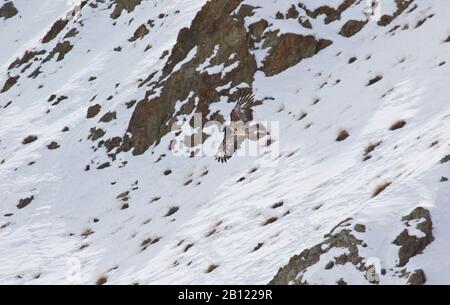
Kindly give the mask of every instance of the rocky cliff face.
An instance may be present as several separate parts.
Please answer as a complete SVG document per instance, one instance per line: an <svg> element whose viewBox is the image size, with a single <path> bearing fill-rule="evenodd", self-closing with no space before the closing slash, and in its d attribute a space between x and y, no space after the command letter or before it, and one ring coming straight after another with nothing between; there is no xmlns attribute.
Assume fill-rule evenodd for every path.
<svg viewBox="0 0 450 305"><path fill-rule="evenodd" d="M130 141L125 141L124 151L128 149L131 143L134 154L142 154L153 144L158 143L170 130L170 125L177 116L201 112L204 122L218 117L209 111L210 104L217 102L223 97L235 99L236 87L243 84L247 87L252 87L255 72L260 69L268 76L275 75L296 64L305 58L311 57L333 42L323 39L317 40L312 36L304 36L290 33L279 35L277 31L264 31L269 25L265 19L260 19L245 28L245 18L253 16L255 7L238 1L227 1L217 0L206 3L194 18L189 28L182 28L178 35L177 40L158 79L153 73L145 81L150 82L151 88L146 94L146 98L138 103L129 124L128 131L132 136ZM254 54L256 44L262 44L262 49L271 49L261 68L257 66ZM212 66L233 67L228 73L212 73L198 68L207 61ZM182 109L175 114L175 103L182 100ZM150 98L155 91L160 91L159 96ZM179 63L183 63L175 72L174 69ZM229 89L218 89L227 85Z"/></svg>
<svg viewBox="0 0 450 305"><path fill-rule="evenodd" d="M0 202L0 254L10 263L0 266L0 283L85 283L313 284L404 284L447 283L450 279L445 269L449 210L448 205L448 86L450 38L448 16L449 5L443 1L396 0L367 2L354 0L316 1L197 0L187 1L136 0L93 0L66 2L10 0L0 2L0 125ZM255 94L254 118L271 132L265 144L249 142L225 165L213 161L224 125L241 91ZM81 268L79 276L67 279L67 262ZM200 141L188 143L197 133L203 136ZM194 124L197 116L201 117L201 126ZM182 143L181 152L173 148Z"/></svg>

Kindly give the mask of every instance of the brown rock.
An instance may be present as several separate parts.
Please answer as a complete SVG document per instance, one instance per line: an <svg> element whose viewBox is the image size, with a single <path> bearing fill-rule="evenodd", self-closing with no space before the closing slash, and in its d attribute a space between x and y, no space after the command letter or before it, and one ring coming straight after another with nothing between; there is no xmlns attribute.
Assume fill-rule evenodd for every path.
<svg viewBox="0 0 450 305"><path fill-rule="evenodd" d="M101 106L99 104L95 104L97 105L90 106L87 111L87 116L85 117L89 118L87 119L95 117L100 111L101 110Z"/></svg>
<svg viewBox="0 0 450 305"><path fill-rule="evenodd" d="M105 145L107 149L107 152L109 152L113 150L115 148L119 147L122 141L122 138L120 137L114 137L105 141Z"/></svg>
<svg viewBox="0 0 450 305"><path fill-rule="evenodd" d="M410 285L422 285L426 283L426 277L424 272L422 269L418 269L414 271L410 276L407 283Z"/></svg>
<svg viewBox="0 0 450 305"><path fill-rule="evenodd" d="M13 63L12 62L8 68L8 70L10 70L21 66L27 63L28 63L37 56L45 54L46 52L45 50L37 51L29 51L27 50L22 57L23 58L17 58Z"/></svg>
<svg viewBox="0 0 450 305"><path fill-rule="evenodd" d="M123 10L125 10L129 13L133 11L134 11L135 7L139 5L140 4L142 0L115 0L116 4L115 8L111 15L112 20L113 19L117 19L121 14Z"/></svg>
<svg viewBox="0 0 450 305"><path fill-rule="evenodd" d="M47 148L50 150L54 150L59 148L60 146L57 142L53 141L48 145L47 144Z"/></svg>
<svg viewBox="0 0 450 305"><path fill-rule="evenodd" d="M8 19L13 17L18 14L18 11L14 5L12 1L11 1L4 3L0 8L0 18Z"/></svg>
<svg viewBox="0 0 450 305"><path fill-rule="evenodd" d="M106 132L103 129L94 127L90 129L90 135L88 137L89 140L95 141L99 139L104 136Z"/></svg>
<svg viewBox="0 0 450 305"><path fill-rule="evenodd" d="M366 232L366 229L365 225L361 224L357 224L354 226L354 230L357 232L362 233Z"/></svg>
<svg viewBox="0 0 450 305"><path fill-rule="evenodd" d="M102 122L106 123L111 122L111 121L116 119L117 118L116 113L117 112L108 112L102 116L100 120L100 122Z"/></svg>
<svg viewBox="0 0 450 305"><path fill-rule="evenodd" d="M17 206L18 209L22 209L29 205L33 200L34 198L34 196L31 196L26 198L20 199L20 200Z"/></svg>
<svg viewBox="0 0 450 305"><path fill-rule="evenodd" d="M323 41L320 43L316 40L314 36L305 36L289 33L282 35L277 39L269 53L269 54L264 60L262 69L268 77L277 74L298 63L303 59L311 57L328 45L331 44L331 41Z"/></svg>
<svg viewBox="0 0 450 305"><path fill-rule="evenodd" d="M297 19L299 17L299 13L294 5L292 5L289 9L286 15L286 18L289 19Z"/></svg>
<svg viewBox="0 0 450 305"><path fill-rule="evenodd" d="M404 229L400 234L393 242L396 245L400 246L399 253L399 261L398 266L401 267L405 266L411 258L422 252L434 239L432 231L432 222L430 214L428 210L422 207L417 207L408 215L402 218L402 221L405 221L408 227L410 221L423 219L424 220L416 225L416 229L417 229L423 232L425 236L421 237L413 236L409 235L408 230Z"/></svg>
<svg viewBox="0 0 450 305"><path fill-rule="evenodd" d="M288 264L281 268L279 270L273 279L269 283L269 285L287 285L292 283L298 285L306 284L302 278L301 273L306 271L310 267L319 262L322 255L335 248L345 248L348 253L338 257L335 263L331 262L326 265L326 269L331 269L336 264L344 264L351 263L361 272L365 271L365 267L363 263L363 259L359 254L358 246L362 244L362 241L354 237L349 229L343 229L339 232L329 236L325 241L316 245L311 248L303 250L299 255L295 255L289 260Z"/></svg>
<svg viewBox="0 0 450 305"><path fill-rule="evenodd" d="M49 31L43 38L42 41L43 44L47 43L51 41L58 36L61 31L65 28L68 23L69 20L65 19L59 19L54 23Z"/></svg>
<svg viewBox="0 0 450 305"><path fill-rule="evenodd" d="M22 140L22 144L25 144L23 145L31 143L37 140L38 138L38 137L34 135L30 135L28 136Z"/></svg>
<svg viewBox="0 0 450 305"><path fill-rule="evenodd" d="M267 21L263 19L260 20L250 25L249 28L250 33L256 42L260 42L262 38L264 31L269 25Z"/></svg>
<svg viewBox="0 0 450 305"><path fill-rule="evenodd" d="M393 15L385 15L381 16L379 22L378 20L378 25L382 26L386 26L390 24L393 20L401 14L412 4L414 0L395 0L395 1L397 8Z"/></svg>
<svg viewBox="0 0 450 305"><path fill-rule="evenodd" d="M359 32L365 25L366 23L365 21L351 20L349 20L343 25L339 34L347 38L352 36Z"/></svg>
<svg viewBox="0 0 450 305"><path fill-rule="evenodd" d="M6 81L0 93L3 93L11 89L17 82L20 77L21 76L16 76L14 77L9 77Z"/></svg>
<svg viewBox="0 0 450 305"><path fill-rule="evenodd" d="M139 26L134 33L132 38L129 39L130 42L136 41L137 39L141 39L147 35L150 32L147 28L145 24L143 24Z"/></svg>
<svg viewBox="0 0 450 305"><path fill-rule="evenodd" d="M57 53L58 55L57 60L55 61L60 61L64 59L66 54L67 54L72 50L73 46L69 41L65 41L63 42L59 42L55 47L43 61L43 63L50 61Z"/></svg>

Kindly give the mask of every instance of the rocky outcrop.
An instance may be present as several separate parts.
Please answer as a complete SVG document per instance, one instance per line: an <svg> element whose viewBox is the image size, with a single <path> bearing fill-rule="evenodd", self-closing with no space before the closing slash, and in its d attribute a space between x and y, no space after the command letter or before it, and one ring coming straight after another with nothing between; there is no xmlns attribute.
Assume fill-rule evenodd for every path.
<svg viewBox="0 0 450 305"><path fill-rule="evenodd" d="M313 56L323 49L332 44L331 40L326 40L322 39L318 40L313 36L304 36L291 33L287 33L273 39L265 41L265 47L271 44L271 49L268 55L264 60L262 69L268 77L279 73L297 64L302 60Z"/></svg>
<svg viewBox="0 0 450 305"><path fill-rule="evenodd" d="M336 9L329 6L325 5L319 7L313 11L309 10L303 3L299 3L298 6L304 10L308 16L312 18L316 18L321 15L325 15L324 22L326 24L328 24L341 18L341 14L357 1L355 0L343 0L342 2Z"/></svg>
<svg viewBox="0 0 450 305"><path fill-rule="evenodd" d="M19 200L19 204L18 202L17 207L19 209L22 209L29 205L34 199L34 196L29 196L31 197L24 198Z"/></svg>
<svg viewBox="0 0 450 305"><path fill-rule="evenodd" d="M87 110L86 118L92 118L96 116L100 111L101 110L101 106L99 104L95 104L95 105L89 107Z"/></svg>
<svg viewBox="0 0 450 305"><path fill-rule="evenodd" d="M142 25L138 27L134 33L132 38L129 39L130 42L133 42L139 39L141 39L146 36L149 32L149 31L144 23Z"/></svg>
<svg viewBox="0 0 450 305"><path fill-rule="evenodd" d="M348 20L343 26L339 34L347 38L352 36L359 32L365 26L366 22L364 21L352 20Z"/></svg>
<svg viewBox="0 0 450 305"><path fill-rule="evenodd" d="M16 76L14 77L9 77L6 81L0 93L3 93L11 89L17 82L20 77L21 76Z"/></svg>
<svg viewBox="0 0 450 305"><path fill-rule="evenodd" d="M13 17L18 14L18 11L14 5L15 4L11 1L4 3L0 8L0 18L8 19Z"/></svg>
<svg viewBox="0 0 450 305"><path fill-rule="evenodd" d="M430 212L426 209L422 207L418 207L402 219L407 227L415 226L414 229L422 233L421 236L410 235L410 231L406 228L401 232L399 236L392 242L400 247L399 252L399 259L398 266L401 267L406 265L410 259L423 251L434 239L432 231L432 222Z"/></svg>
<svg viewBox="0 0 450 305"><path fill-rule="evenodd" d="M348 263L352 264L361 272L367 270L359 253L358 246L363 245L363 241L355 237L350 229L344 229L339 232L331 235L323 242L316 245L311 248L303 250L299 255L296 255L291 258L286 266L280 268L276 275L269 283L269 285L288 285L288 284L303 285L309 283L303 279L303 273L310 267L318 263L321 258L321 256L333 249L346 249L345 253L331 261L324 268L328 270L331 269L336 265L344 265Z"/></svg>
<svg viewBox="0 0 450 305"><path fill-rule="evenodd" d="M51 28L42 39L42 43L44 43L44 44L49 42L56 38L59 34L66 26L68 24L69 20L65 19L59 19L53 24Z"/></svg>
<svg viewBox="0 0 450 305"><path fill-rule="evenodd" d="M421 285L425 284L426 280L426 276L424 271L421 269L417 269L412 273L408 279L408 282L406 282L410 285Z"/></svg>
<svg viewBox="0 0 450 305"><path fill-rule="evenodd" d="M350 226L352 219L348 218L341 222L331 230L332 231L324 236L324 241L310 248L303 250L299 255L294 255L284 267L280 268L276 275L268 284L281 285L294 284L298 285L309 284L315 284L307 282L308 271L314 266L317 272L317 263L322 262L324 270L329 270L338 265L352 264L358 271L362 273L368 282L376 284L380 282L380 277L386 275L387 269L392 273L389 275L397 278L404 278L405 283L412 285L423 285L426 281L426 276L423 269L408 270L407 265L411 258L422 253L425 248L434 240L432 229L433 225L431 219L430 212L426 209L422 207L417 207L409 214L401 219L404 224L405 228L392 243L399 246L398 263L390 268L385 268L377 271L382 273L372 272L373 270L369 260L361 255L359 251L361 248L371 249L366 240L360 239L366 231L366 225L360 223L356 223L351 230ZM336 257L334 253L331 257L327 253L334 249L344 253Z"/></svg>
<svg viewBox="0 0 450 305"><path fill-rule="evenodd" d="M386 26L390 24L393 20L405 11L414 1L415 0L395 0L396 6L397 6L397 10L392 14L394 15L385 15L381 16L379 22L378 20L378 25L382 26Z"/></svg>
<svg viewBox="0 0 450 305"><path fill-rule="evenodd" d="M16 60L9 65L8 70L11 70L15 68L21 67L21 66L30 62L37 56L45 54L46 52L45 50L37 51L31 51L27 50L21 58L16 58Z"/></svg>
<svg viewBox="0 0 450 305"><path fill-rule="evenodd" d="M114 10L111 15L111 19L116 19L121 16L121 15L124 9L125 10L129 13L133 11L136 7L136 6L140 5L142 0L115 0L116 5L115 6Z"/></svg>
<svg viewBox="0 0 450 305"><path fill-rule="evenodd" d="M72 50L73 46L69 41L64 41L59 43L55 46L55 47L43 61L43 63L47 62L54 58L55 55L58 54L56 61L60 61L64 59L66 54L70 52Z"/></svg>
<svg viewBox="0 0 450 305"><path fill-rule="evenodd" d="M146 97L137 104L129 124L128 131L132 137L125 136L122 145L122 150L133 149L133 154L141 154L147 150L150 145L158 142L170 130L170 126L176 116L180 114L189 114L193 111L201 113L206 122L210 118L209 105L219 100L221 95L230 95L227 91L218 93L215 88L231 82L232 87L245 82L250 86L253 81L253 76L257 68L254 56L250 53L251 37L247 32L244 23L243 18L251 13L252 7L244 5L234 17L230 15L243 0L216 0L207 2L194 18L190 27L182 29L178 35L177 41L163 69L161 79L153 84L152 89L147 92ZM239 61L239 65L224 75L220 73L210 73L198 68L208 57L210 61L210 66L222 65L229 66ZM175 113L175 102L186 100L192 91L193 93L185 103L179 113ZM158 87L162 93L157 97L151 97ZM194 53L193 57L188 61L186 59L189 53ZM180 66L181 61L187 61ZM215 57L210 58L215 52Z"/></svg>

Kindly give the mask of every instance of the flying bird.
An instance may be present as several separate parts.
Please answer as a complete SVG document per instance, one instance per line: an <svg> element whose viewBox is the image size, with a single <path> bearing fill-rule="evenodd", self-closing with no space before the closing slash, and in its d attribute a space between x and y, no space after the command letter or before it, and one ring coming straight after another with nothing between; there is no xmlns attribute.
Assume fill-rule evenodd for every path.
<svg viewBox="0 0 450 305"><path fill-rule="evenodd" d="M215 158L219 162L223 163L228 161L232 156L240 147L243 142L249 137L249 132L247 123L251 122L253 119L253 111L251 108L254 104L254 96L251 92L245 91L238 97L235 106L230 113L231 125L223 127L224 137Z"/></svg>

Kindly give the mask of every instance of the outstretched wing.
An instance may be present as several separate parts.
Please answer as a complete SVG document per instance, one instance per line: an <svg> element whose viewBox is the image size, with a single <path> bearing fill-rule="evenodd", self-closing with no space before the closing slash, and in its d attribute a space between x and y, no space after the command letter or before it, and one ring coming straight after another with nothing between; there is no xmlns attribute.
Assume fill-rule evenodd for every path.
<svg viewBox="0 0 450 305"><path fill-rule="evenodd" d="M238 98L235 106L232 111L230 115L231 117L231 121L234 122L240 121L244 123L245 124L253 120L253 111L251 108L254 104L254 95L250 92L243 92Z"/></svg>
<svg viewBox="0 0 450 305"><path fill-rule="evenodd" d="M233 130L227 126L224 130L224 137L220 147L216 155L216 160L222 163L227 162L232 156L240 147L246 138L245 134L245 130ZM253 113L251 108L254 103L254 95L250 92L242 92L238 98L235 106L231 112L230 116L232 124L238 122L237 126L242 128L237 128L238 129L245 128L245 124L253 120ZM236 129L236 125L231 127Z"/></svg>
<svg viewBox="0 0 450 305"><path fill-rule="evenodd" d="M224 138L220 146L215 158L219 162L224 163L228 161L236 151L240 148L246 137L245 135L235 133L228 127L224 127Z"/></svg>

